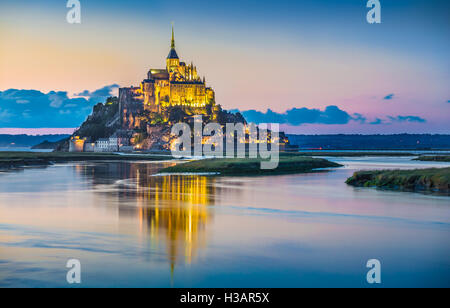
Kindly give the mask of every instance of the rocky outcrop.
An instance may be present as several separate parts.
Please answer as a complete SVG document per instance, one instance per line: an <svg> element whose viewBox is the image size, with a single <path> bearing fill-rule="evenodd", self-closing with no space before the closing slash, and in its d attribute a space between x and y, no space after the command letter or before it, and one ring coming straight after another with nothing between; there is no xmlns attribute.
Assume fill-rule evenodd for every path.
<svg viewBox="0 0 450 308"><path fill-rule="evenodd" d="M142 148L146 150L155 151L159 151L170 150L170 145L171 141L175 138L171 133L171 128L166 125L161 125L157 126L147 126L147 132L146 137L142 143Z"/></svg>
<svg viewBox="0 0 450 308"><path fill-rule="evenodd" d="M92 113L74 134L75 135L83 138L84 137L90 138L93 142L101 138L107 138L114 134L116 130L120 129L119 112L119 106L117 98L109 98L105 104L100 103L94 106Z"/></svg>
<svg viewBox="0 0 450 308"><path fill-rule="evenodd" d="M145 151L168 151L172 142L176 137L171 135L171 128L173 124L181 122L189 124L193 132L194 118L197 114L202 116L203 125L213 122L221 124L224 128L227 123L239 123L248 124L240 113L232 113L222 109L221 105L211 104L201 107L173 106L162 108L161 112L153 112L143 109L136 109L133 113L133 119L124 120L121 116L121 108L124 108L116 97L107 99L105 104L98 104L93 108L93 112L73 135L80 139L86 138L87 142L92 143L101 138L105 138L114 137L119 139L119 145L128 150L133 149ZM56 151L69 151L69 142L66 140L59 143L56 147ZM287 139L284 134L280 133L280 138L285 144Z"/></svg>

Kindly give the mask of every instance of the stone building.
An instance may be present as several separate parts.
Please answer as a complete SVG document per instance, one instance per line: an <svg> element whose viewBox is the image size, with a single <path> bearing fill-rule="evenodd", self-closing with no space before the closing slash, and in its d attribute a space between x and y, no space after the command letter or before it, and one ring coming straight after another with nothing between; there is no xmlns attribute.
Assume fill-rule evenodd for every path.
<svg viewBox="0 0 450 308"><path fill-rule="evenodd" d="M84 145L84 152L94 152L95 150L95 143L90 142L86 142Z"/></svg>
<svg viewBox="0 0 450 308"><path fill-rule="evenodd" d="M69 141L69 152L84 152L84 146L86 142L87 138L81 138L78 136L72 136Z"/></svg>
<svg viewBox="0 0 450 308"><path fill-rule="evenodd" d="M139 127L140 123L138 115L145 110L159 114L164 107L177 106L204 109L208 104L215 105L215 94L213 89L206 86L205 77L201 78L198 74L196 66L192 63L188 64L181 62L175 49L174 31L172 27L172 37L170 50L166 60L166 69L151 69L148 71L147 78L142 81L139 87L131 87L119 89L119 101L120 115L123 128L128 129Z"/></svg>
<svg viewBox="0 0 450 308"><path fill-rule="evenodd" d="M119 141L117 137L111 137L109 138L101 138L96 141L95 144L94 152L117 152L119 149Z"/></svg>

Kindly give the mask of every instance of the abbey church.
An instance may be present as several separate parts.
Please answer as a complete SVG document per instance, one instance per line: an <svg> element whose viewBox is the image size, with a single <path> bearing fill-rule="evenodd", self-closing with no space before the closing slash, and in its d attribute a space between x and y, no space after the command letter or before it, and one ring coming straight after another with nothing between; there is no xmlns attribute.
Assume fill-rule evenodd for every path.
<svg viewBox="0 0 450 308"><path fill-rule="evenodd" d="M171 132L173 124L181 122L194 126L195 115L201 115L203 124L218 123L224 128L229 123L243 123L248 131L246 119L239 112L235 113L224 110L220 105L216 103L214 90L206 85L205 78L199 76L196 66L181 62L175 47L174 31L172 27L172 35L170 49L164 69L150 69L147 74L147 78L142 81L138 87L119 88L119 97L111 97L103 104L99 103L94 107L93 112L73 135L67 146L67 151L82 152L100 152L161 150L166 151L171 149L171 144L176 138ZM280 132L281 147L289 142L284 134ZM210 137L205 136L202 140L203 145L209 143ZM243 143L249 143L248 134Z"/></svg>
<svg viewBox="0 0 450 308"><path fill-rule="evenodd" d="M163 109L167 107L180 106L183 108L196 109L203 109L208 105L214 106L215 102L215 94L212 88L206 86L205 78L200 78L198 74L197 69L192 63L188 64L181 62L175 48L174 31L172 27L172 37L170 50L166 60L166 69L151 69L148 71L147 78L142 81L139 87L120 88L119 93L120 115L123 126L130 128L138 126L135 116L145 111L156 113L161 113Z"/></svg>

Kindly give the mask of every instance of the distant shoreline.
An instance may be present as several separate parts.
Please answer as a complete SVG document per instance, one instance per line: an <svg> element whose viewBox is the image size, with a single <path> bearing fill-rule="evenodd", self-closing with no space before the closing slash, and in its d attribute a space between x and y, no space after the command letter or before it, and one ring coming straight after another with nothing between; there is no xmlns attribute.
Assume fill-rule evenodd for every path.
<svg viewBox="0 0 450 308"><path fill-rule="evenodd" d="M91 161L168 161L174 159L170 152L164 153L160 152L148 153L83 153L63 152L33 151L0 151L0 171L5 171L21 169L28 167L42 167L49 166L55 163L62 163ZM270 174L301 173L305 171L309 172L314 169L333 167L338 167L327 160L314 157L411 157L411 160L447 162L450 156L444 155L421 155L405 152L375 152L371 151L367 152L356 151L352 152L339 151L333 152L322 151L318 152L280 152L280 169L265 173ZM232 165L225 168L218 168L217 164L221 159L213 160L215 164L211 164L210 159L198 160L194 160L192 163L180 164L163 171L167 173L186 172L213 172L219 174L235 175L240 174L265 174L261 171L256 172L253 165L248 171L246 168L255 163L250 159L238 159L229 161ZM307 165L314 160L314 165ZM317 163L320 159L321 163Z"/></svg>
<svg viewBox="0 0 450 308"><path fill-rule="evenodd" d="M25 167L36 166L48 166L57 163L79 162L86 161L140 161L164 161L171 160L174 158L170 155L154 154L130 155L125 154L105 153L80 153L58 152L12 152L0 151L0 170L20 169Z"/></svg>
<svg viewBox="0 0 450 308"><path fill-rule="evenodd" d="M420 161L427 161L444 162L450 162L450 155L422 155L417 158L413 160Z"/></svg>

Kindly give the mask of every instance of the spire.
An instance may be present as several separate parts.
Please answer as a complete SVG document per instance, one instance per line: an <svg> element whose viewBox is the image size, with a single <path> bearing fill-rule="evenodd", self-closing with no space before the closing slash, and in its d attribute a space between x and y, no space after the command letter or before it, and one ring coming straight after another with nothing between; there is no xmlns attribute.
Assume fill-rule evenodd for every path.
<svg viewBox="0 0 450 308"><path fill-rule="evenodd" d="M174 49L175 47L174 31L174 27L172 22L172 35L171 44L171 48Z"/></svg>
<svg viewBox="0 0 450 308"><path fill-rule="evenodd" d="M173 23L172 25L172 31L171 48L169 54L167 58L168 59L179 59L177 54L175 50L175 43L174 34Z"/></svg>

